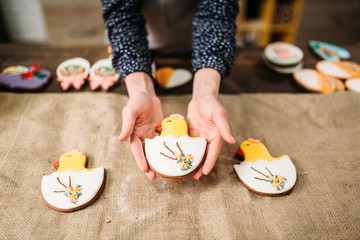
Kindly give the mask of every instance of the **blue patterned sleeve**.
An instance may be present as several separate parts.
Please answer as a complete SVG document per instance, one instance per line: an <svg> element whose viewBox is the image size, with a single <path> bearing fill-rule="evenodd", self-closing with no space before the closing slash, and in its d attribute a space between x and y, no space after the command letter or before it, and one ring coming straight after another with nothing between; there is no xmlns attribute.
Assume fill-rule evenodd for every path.
<svg viewBox="0 0 360 240"><path fill-rule="evenodd" d="M221 74L222 78L226 77L229 73L233 64L235 52L235 39L236 29L235 20L238 10L238 0L202 0L199 5L199 10L194 19L193 24L193 41L192 39L193 51L192 64L194 73L201 68L212 68L216 70Z"/></svg>
<svg viewBox="0 0 360 240"><path fill-rule="evenodd" d="M127 75L133 72L140 71L147 72L151 77L151 65L152 59L151 54L148 48L148 43L146 38L147 34L145 27L145 19L141 13L142 7L142 0L102 0L103 8L103 16L108 32L109 39L112 47L113 55L113 65L120 74L121 79L124 80Z"/></svg>

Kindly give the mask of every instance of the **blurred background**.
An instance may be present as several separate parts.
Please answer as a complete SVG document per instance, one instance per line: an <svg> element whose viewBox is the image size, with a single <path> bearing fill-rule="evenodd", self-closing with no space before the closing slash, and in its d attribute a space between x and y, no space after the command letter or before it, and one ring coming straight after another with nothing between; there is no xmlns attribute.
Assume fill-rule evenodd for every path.
<svg viewBox="0 0 360 240"><path fill-rule="evenodd" d="M360 0L354 0L246 0L239 1L241 9L237 19L238 32L237 36L239 45L256 45L263 46L272 41L280 40L294 43L303 46L307 44L309 40L317 40L342 45L347 44L358 45L360 40ZM102 6L100 0L0 0L0 42L43 43L51 45L74 46L80 45L84 46L105 45L105 28L102 17Z"/></svg>

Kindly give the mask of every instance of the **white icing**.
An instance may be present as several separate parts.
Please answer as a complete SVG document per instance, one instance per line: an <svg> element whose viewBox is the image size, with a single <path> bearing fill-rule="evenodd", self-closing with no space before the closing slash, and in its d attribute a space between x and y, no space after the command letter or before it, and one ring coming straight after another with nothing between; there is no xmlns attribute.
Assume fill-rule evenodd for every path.
<svg viewBox="0 0 360 240"><path fill-rule="evenodd" d="M298 64L303 58L304 55L302 50L298 47L292 44L287 43L283 42L273 42L275 43L268 44L265 49L264 52L265 57L271 62L278 65L284 65L282 66ZM281 48L285 50L285 49L289 51L289 53L293 56L290 58L278 58L278 55L274 49L275 46L280 46Z"/></svg>
<svg viewBox="0 0 360 240"><path fill-rule="evenodd" d="M62 69L69 65L80 65L84 67L85 69L85 73L87 73L88 74L90 70L90 62L87 60L83 58L77 57L78 58L73 58L66 60L60 64L57 68L56 72L57 76L62 76L63 74L61 72Z"/></svg>
<svg viewBox="0 0 360 240"><path fill-rule="evenodd" d="M192 75L191 74L188 70L184 69L176 69L171 76L168 83L166 87L169 88L173 88L184 84L189 81L190 81Z"/></svg>
<svg viewBox="0 0 360 240"><path fill-rule="evenodd" d="M257 160L255 163L243 161L238 165L234 165L235 170L237 174L243 183L252 189L258 192L268 194L278 194L286 192L293 188L296 182L297 176L295 167L288 155L286 155L281 158L275 160L272 162L268 162L262 159ZM256 179L255 177L263 179L267 179L267 178L250 168L252 167L270 177L270 173L264 168L267 167L273 175L280 175L286 178L287 180L282 190L278 190L274 187L268 182Z"/></svg>
<svg viewBox="0 0 360 240"><path fill-rule="evenodd" d="M106 59L101 59L97 61L91 66L90 71L90 76L94 76L95 74L95 72L98 68L103 67L112 67L110 68L114 67L112 65L111 59L110 57ZM115 76L119 77L119 74L117 73L115 73Z"/></svg>
<svg viewBox="0 0 360 240"><path fill-rule="evenodd" d="M145 152L148 162L155 171L161 174L168 176L175 177L187 175L196 169L202 161L205 151L207 142L204 137L198 138L190 138L186 135L176 138L172 135L167 135L166 137L162 137L158 136L152 139L145 139ZM170 157L176 157L164 146L164 142L175 154L180 153L180 151L175 143L177 142L184 154L190 154L193 156L193 160L191 169L186 170L182 172L179 164L176 160L170 159L164 156L160 152L165 154Z"/></svg>
<svg viewBox="0 0 360 240"><path fill-rule="evenodd" d="M70 170L60 173L55 172L47 176L43 176L41 186L41 190L43 197L47 203L54 207L65 210L70 209L76 208L85 204L92 200L98 193L103 183L104 179L104 174L105 172L103 167L100 167L89 171L85 169L79 172L73 172ZM76 185L81 185L82 189L82 195L78 199L77 203L71 203L69 199L62 193L57 193L53 191L61 191L66 189L58 182L57 177L59 177L60 181L67 186L69 185L69 176L71 176L71 184L74 188Z"/></svg>
<svg viewBox="0 0 360 240"><path fill-rule="evenodd" d="M294 75L294 76L298 82L300 82L305 87L310 90L315 91L321 91L323 87L316 71L317 70L309 69L302 69L300 70L295 72Z"/></svg>
<svg viewBox="0 0 360 240"><path fill-rule="evenodd" d="M351 90L349 91L360 92L360 78L352 78L347 80L346 81L346 85L347 89Z"/></svg>
<svg viewBox="0 0 360 240"><path fill-rule="evenodd" d="M336 65L329 61L320 61L316 66L317 69L321 72L325 74L340 78L344 79L350 77L346 72Z"/></svg>

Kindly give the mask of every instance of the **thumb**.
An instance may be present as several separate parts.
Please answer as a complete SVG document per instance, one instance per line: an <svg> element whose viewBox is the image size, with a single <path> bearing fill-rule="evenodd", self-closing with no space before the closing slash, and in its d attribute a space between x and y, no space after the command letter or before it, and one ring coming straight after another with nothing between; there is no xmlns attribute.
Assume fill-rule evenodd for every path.
<svg viewBox="0 0 360 240"><path fill-rule="evenodd" d="M125 106L122 113L122 117L123 119L121 132L118 138L119 141L123 141L130 137L133 131L136 119L135 113L132 109L127 106Z"/></svg>
<svg viewBox="0 0 360 240"><path fill-rule="evenodd" d="M226 111L224 110L223 109L222 113L216 115L214 119L215 124L219 131L223 139L230 144L232 144L236 143L236 141L232 135L231 132L230 127L227 120Z"/></svg>

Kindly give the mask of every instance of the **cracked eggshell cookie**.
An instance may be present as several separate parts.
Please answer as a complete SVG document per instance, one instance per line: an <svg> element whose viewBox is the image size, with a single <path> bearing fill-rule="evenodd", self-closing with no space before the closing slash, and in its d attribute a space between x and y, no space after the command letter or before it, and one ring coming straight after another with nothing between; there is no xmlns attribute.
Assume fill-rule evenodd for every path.
<svg viewBox="0 0 360 240"><path fill-rule="evenodd" d="M244 161L239 164L234 166L235 171L243 185L250 190L260 195L273 196L279 196L284 195L290 192L296 184L297 178L296 168L287 154L277 158L272 157L264 145L258 140L249 138L249 139L241 143L240 149L237 154L244 154Z"/></svg>
<svg viewBox="0 0 360 240"><path fill-rule="evenodd" d="M43 176L41 184L41 194L43 199L48 206L56 211L67 212L74 211L86 207L98 197L105 185L105 170L103 166L92 169L85 168L86 160L85 154L74 149L72 152L68 152L62 155L58 161L53 165L58 171L47 176Z"/></svg>
<svg viewBox="0 0 360 240"><path fill-rule="evenodd" d="M203 137L197 137L193 138L188 135L188 126L182 115L174 114L169 117L164 119L161 124L157 126L157 130L161 131L161 134L152 139L145 139L145 154L149 167L156 173L164 177L176 179L181 179L186 177L197 170L203 162L205 152L207 143L206 139Z"/></svg>

